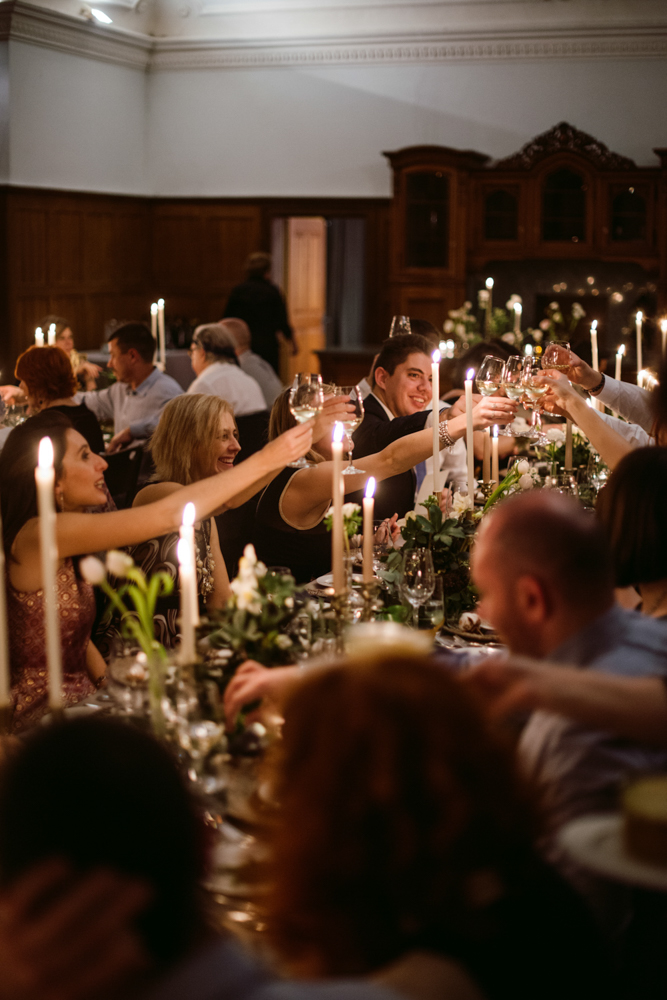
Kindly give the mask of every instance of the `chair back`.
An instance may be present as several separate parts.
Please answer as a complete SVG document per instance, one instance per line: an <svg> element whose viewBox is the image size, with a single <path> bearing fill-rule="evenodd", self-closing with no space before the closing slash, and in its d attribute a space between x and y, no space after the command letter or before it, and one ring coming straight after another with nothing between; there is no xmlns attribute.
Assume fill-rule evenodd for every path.
<svg viewBox="0 0 667 1000"><path fill-rule="evenodd" d="M104 474L107 487L118 509L130 507L136 493L139 474L144 456L144 449L138 445L115 453L105 456L108 466Z"/></svg>

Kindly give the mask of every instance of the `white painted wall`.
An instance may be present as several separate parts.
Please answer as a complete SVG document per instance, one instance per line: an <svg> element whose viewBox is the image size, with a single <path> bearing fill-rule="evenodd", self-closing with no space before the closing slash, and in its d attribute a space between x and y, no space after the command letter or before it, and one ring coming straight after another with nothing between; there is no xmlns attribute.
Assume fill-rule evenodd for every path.
<svg viewBox="0 0 667 1000"><path fill-rule="evenodd" d="M389 196L391 175L381 152L415 144L439 144L478 150L496 158L510 154L539 133L564 120L598 138L616 152L632 157L640 165L658 165L651 147L667 144L667 62L656 59L552 59L491 61L315 68L210 69L151 72L148 87L148 172L152 192L167 196Z"/></svg>
<svg viewBox="0 0 667 1000"><path fill-rule="evenodd" d="M144 193L149 185L145 174L146 104L146 73L141 70L31 44L9 40L10 98L10 139L9 178L10 184L84 191L137 194Z"/></svg>
<svg viewBox="0 0 667 1000"><path fill-rule="evenodd" d="M0 184L6 184L9 179L9 44L6 40L0 43Z"/></svg>

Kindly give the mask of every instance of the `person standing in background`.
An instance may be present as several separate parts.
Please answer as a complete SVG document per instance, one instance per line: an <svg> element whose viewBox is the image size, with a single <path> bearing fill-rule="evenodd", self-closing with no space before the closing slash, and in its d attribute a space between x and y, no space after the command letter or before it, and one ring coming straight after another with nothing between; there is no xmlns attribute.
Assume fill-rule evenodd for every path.
<svg viewBox="0 0 667 1000"><path fill-rule="evenodd" d="M296 354L298 349L292 328L289 322L285 300L280 290L268 277L271 266L271 256L263 251L250 254L246 264L246 280L232 289L223 316L240 319L247 323L251 333L251 350L267 361L275 371L279 372L279 344L282 338L290 343L292 354Z"/></svg>

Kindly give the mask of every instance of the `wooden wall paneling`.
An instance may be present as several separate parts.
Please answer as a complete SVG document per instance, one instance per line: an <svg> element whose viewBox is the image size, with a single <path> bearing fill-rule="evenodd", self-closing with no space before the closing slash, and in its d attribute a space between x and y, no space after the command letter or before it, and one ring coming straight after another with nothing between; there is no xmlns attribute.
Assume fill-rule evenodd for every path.
<svg viewBox="0 0 667 1000"><path fill-rule="evenodd" d="M251 253L260 249L261 231L261 211L258 206L249 205L216 207L207 217L207 248L208 282L210 288L227 298L233 286L244 280L246 259Z"/></svg>
<svg viewBox="0 0 667 1000"><path fill-rule="evenodd" d="M315 352L326 347L322 320L326 309L326 221L323 217L289 218L287 229L287 301L289 314L299 349L296 356L283 351L281 359L281 374L286 383L290 383L297 371L319 372L319 360Z"/></svg>

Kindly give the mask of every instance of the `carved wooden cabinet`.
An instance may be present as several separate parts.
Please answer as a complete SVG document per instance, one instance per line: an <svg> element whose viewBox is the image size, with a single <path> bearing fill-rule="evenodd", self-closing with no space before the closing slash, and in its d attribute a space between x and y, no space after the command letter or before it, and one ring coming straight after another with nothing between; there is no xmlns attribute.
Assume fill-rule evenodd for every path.
<svg viewBox="0 0 667 1000"><path fill-rule="evenodd" d="M459 306L494 262L555 261L554 274L560 262L626 262L640 267L657 291L660 308L667 306L667 150L655 149L661 165L640 167L567 123L561 123L508 158L493 163L481 153L431 146L408 148L386 154L394 173L391 286L394 312L422 317L440 325L448 309Z"/></svg>

